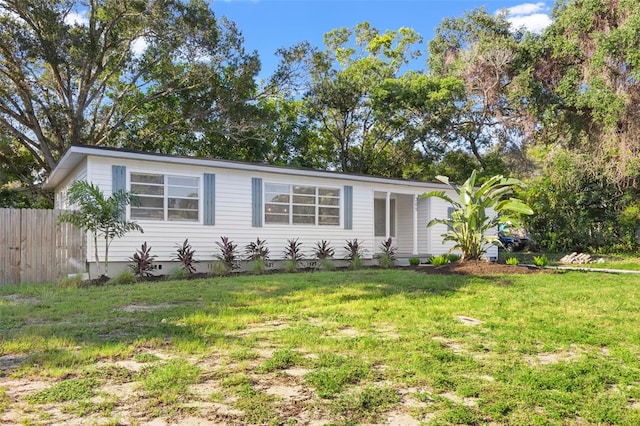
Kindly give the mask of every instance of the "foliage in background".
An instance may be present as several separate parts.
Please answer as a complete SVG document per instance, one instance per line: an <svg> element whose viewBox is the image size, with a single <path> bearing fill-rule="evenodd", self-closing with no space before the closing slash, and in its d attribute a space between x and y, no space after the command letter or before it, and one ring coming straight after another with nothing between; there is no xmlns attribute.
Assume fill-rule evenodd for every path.
<svg viewBox="0 0 640 426"><path fill-rule="evenodd" d="M135 222L122 219L126 211L126 206L132 202L132 195L124 191L117 191L107 198L98 187L85 181L76 181L68 188L68 200L71 205L76 207L76 210L65 212L58 217L59 222L68 222L81 229L91 232L93 238L94 254L98 275L101 275L101 265L99 257L98 240L101 236L104 241L104 274L108 275L109 255L109 248L114 238L120 238L132 231L143 232L142 228Z"/></svg>
<svg viewBox="0 0 640 426"><path fill-rule="evenodd" d="M522 219L531 236L531 242L536 249L556 252L563 251L636 251L640 246L638 236L640 229L640 191L634 188L623 188L607 183L603 177L593 177L583 157L566 150L556 149L549 153L545 153L544 174L529 181L528 189L519 191L519 196L535 210L536 214Z"/></svg>
<svg viewBox="0 0 640 426"><path fill-rule="evenodd" d="M186 238L182 245L176 245L176 256L172 259L180 261L180 268L187 272L189 274L195 273L196 269L195 264L197 262L195 259L195 251L192 247L188 242Z"/></svg>
<svg viewBox="0 0 640 426"><path fill-rule="evenodd" d="M135 0L122 2L102 0L88 2L59 0L36 2L5 0L0 2L1 16L0 39L13 41L4 44L0 69L0 120L12 138L11 145L26 150L32 157L32 168L49 173L70 145L114 145L155 151L187 153L200 147L205 150L217 145L250 147L256 139L256 121L262 116L256 112L256 79L260 66L257 53L244 53L241 34L233 23L224 19L216 19L207 2L196 0L188 2L173 0L150 2ZM1 154L2 168L12 168ZM34 177L23 173L22 179L28 181Z"/></svg>
<svg viewBox="0 0 640 426"><path fill-rule="evenodd" d="M152 272L154 268L154 259L158 256L154 255L151 255L151 246L148 246L146 240L141 246L141 248L137 250L129 260L132 262L131 269L134 273L136 275L140 277L144 277L153 276Z"/></svg>
<svg viewBox="0 0 640 426"><path fill-rule="evenodd" d="M517 215L533 213L532 209L517 198L504 198L513 194L514 188L525 186L519 180L498 175L489 179L476 189L476 171L460 186L450 182L448 178L443 176L437 176L438 180L449 185L456 192L457 200L453 199L444 191L432 191L423 195L423 197L437 197L451 204L454 210L449 218L443 219L437 218L430 221L427 226L442 224L446 225L448 229L443 236L443 243L449 241L455 244L449 251L460 250L462 255L462 260L479 260L486 252L488 245L496 241L497 237L489 235L489 232L500 224L510 222L516 226L519 222Z"/></svg>

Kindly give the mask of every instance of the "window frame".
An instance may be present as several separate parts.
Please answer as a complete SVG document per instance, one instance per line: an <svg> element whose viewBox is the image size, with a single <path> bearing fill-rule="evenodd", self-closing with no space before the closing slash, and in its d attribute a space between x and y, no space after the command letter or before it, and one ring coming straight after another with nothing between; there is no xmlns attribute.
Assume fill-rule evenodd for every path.
<svg viewBox="0 0 640 426"><path fill-rule="evenodd" d="M145 194L138 194L133 191L131 187L137 183L132 181L132 175L141 175L162 176L164 182L162 186L163 190L162 201L163 199L163 219L147 218L134 218L132 214L132 208L136 207L128 204L127 209L127 214L130 220L134 220L139 222L162 223L185 224L203 224L203 175L191 173L170 173L146 170L132 169L127 171L127 186L128 190L132 195L145 196ZM169 191L169 187L182 188L188 188L188 186L169 184L169 178L178 178L197 179L197 220L173 220L169 219L169 211L173 209L169 207L169 199L173 198L184 199L189 199L189 197L170 196ZM160 196L155 197L160 199Z"/></svg>
<svg viewBox="0 0 640 426"><path fill-rule="evenodd" d="M310 184L292 184L273 181L263 182L263 222L265 226L302 226L325 227L342 227L343 198L343 189L337 186ZM287 201L273 201L269 199L268 194L287 196ZM313 223L298 222L294 221L296 217L301 218L308 217L313 217ZM321 208L329 209L337 211L335 215L321 215ZM321 223L321 217L328 217L336 219L336 223ZM269 209L268 205L275 206L282 206L284 212L274 212ZM296 188L303 189L313 188L314 192L313 195L306 193L303 191L295 192ZM337 200L336 204L321 204L321 198L332 200ZM278 222L269 219L269 216L287 218L287 221ZM309 213L302 213L301 211L313 205L313 216ZM335 192L338 195L321 195L322 190ZM313 203L305 203L304 198L308 199L313 197ZM281 189L287 186L288 192L278 191L278 187ZM297 208L300 213L296 213L296 206Z"/></svg>
<svg viewBox="0 0 640 426"><path fill-rule="evenodd" d="M378 238L385 237L386 239L386 198L374 198L374 237ZM390 204L390 217L389 221L390 223L389 236L393 238L397 238L397 207L398 203L396 198L391 197L389 200ZM378 227L378 224L375 219L377 218L376 211L376 204L383 204L382 207L381 212L383 216L384 222L379 225L384 227L384 234L380 235Z"/></svg>

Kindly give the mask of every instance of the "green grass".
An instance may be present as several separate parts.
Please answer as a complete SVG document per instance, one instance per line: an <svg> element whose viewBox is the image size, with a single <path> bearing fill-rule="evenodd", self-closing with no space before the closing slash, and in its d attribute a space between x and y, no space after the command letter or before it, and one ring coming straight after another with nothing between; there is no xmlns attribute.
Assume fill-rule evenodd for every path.
<svg viewBox="0 0 640 426"><path fill-rule="evenodd" d="M21 424L62 423L81 416L89 423L117 422L112 413L129 412L123 423L144 423L154 416L220 418L235 424L292 424L300 417L344 424L381 422L390 413L408 413L426 424L598 424L631 425L640 423L640 322L638 277L582 272L486 277L426 275L407 270L359 270L353 271L226 277L189 281L171 281L93 288L62 288L52 285L0 286L0 358L16 360L0 372L0 412L21 413ZM44 388L13 395L7 381L47 382ZM270 388L279 386L295 390L294 396L281 396Z"/></svg>
<svg viewBox="0 0 640 426"><path fill-rule="evenodd" d="M177 358L162 364L153 365L142 370L140 375L142 387L149 396L158 404L167 405L175 403L179 401L186 401L189 397L188 386L199 382L201 374L201 369L184 359Z"/></svg>
<svg viewBox="0 0 640 426"><path fill-rule="evenodd" d="M25 399L34 404L39 404L61 402L83 400L90 398L95 395L95 390L98 386L98 381L94 379L73 379L60 382L48 388L30 395Z"/></svg>

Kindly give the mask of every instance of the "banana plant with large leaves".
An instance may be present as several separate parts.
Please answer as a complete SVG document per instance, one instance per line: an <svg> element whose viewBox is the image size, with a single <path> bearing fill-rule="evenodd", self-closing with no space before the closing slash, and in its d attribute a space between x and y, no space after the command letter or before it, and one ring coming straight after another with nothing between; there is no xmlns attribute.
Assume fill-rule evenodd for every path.
<svg viewBox="0 0 640 426"><path fill-rule="evenodd" d="M451 204L454 210L449 217L432 219L426 226L430 227L437 224L447 225L448 229L443 236L443 243L449 241L455 243L450 251L460 251L462 255L462 260L480 260L491 244L499 244L497 235L490 235L490 231L496 228L501 224L509 222L515 226L519 226L519 215L533 215L533 210L519 199L512 197L515 187L525 187L523 182L517 179L497 175L490 178L480 186L476 186L477 172L474 170L469 178L461 185L450 182L447 176L436 176L437 180L450 186L458 196L453 198L445 191L437 190L422 195L426 198L431 197L439 198Z"/></svg>

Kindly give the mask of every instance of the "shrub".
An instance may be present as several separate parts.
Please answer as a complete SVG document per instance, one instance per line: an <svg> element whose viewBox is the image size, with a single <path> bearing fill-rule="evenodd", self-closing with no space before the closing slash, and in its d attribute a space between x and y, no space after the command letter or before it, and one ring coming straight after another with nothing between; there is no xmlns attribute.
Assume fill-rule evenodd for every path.
<svg viewBox="0 0 640 426"><path fill-rule="evenodd" d="M288 239L284 251L285 258L288 262L285 262L285 270L289 269L290 270L293 265L293 270L297 269L300 263L304 259L304 255L301 250L302 244L296 239Z"/></svg>
<svg viewBox="0 0 640 426"><path fill-rule="evenodd" d="M317 242L313 250L314 257L320 260L330 259L334 257L335 251L329 244L329 242L325 240L322 240Z"/></svg>
<svg viewBox="0 0 640 426"><path fill-rule="evenodd" d="M435 256L431 256L429 259L429 263L437 267L437 266L441 266L447 264L449 261L448 257L445 253L441 255Z"/></svg>
<svg viewBox="0 0 640 426"><path fill-rule="evenodd" d="M392 238L391 237L386 240L380 244L381 253L379 256L379 265L384 268L388 268L392 267L396 258L395 256L397 248L393 246Z"/></svg>
<svg viewBox="0 0 640 426"><path fill-rule="evenodd" d="M419 266L420 262L420 258L416 257L413 257L409 258L409 264L412 266Z"/></svg>
<svg viewBox="0 0 640 426"><path fill-rule="evenodd" d="M167 280L181 280L187 278L190 273L185 269L182 267L179 267L172 269L168 275L166 276Z"/></svg>
<svg viewBox="0 0 640 426"><path fill-rule="evenodd" d="M131 268L135 275L142 277L147 276L152 276L153 264L154 259L158 256L150 254L151 246L148 246L146 240L130 259L129 259L132 263Z"/></svg>
<svg viewBox="0 0 640 426"><path fill-rule="evenodd" d="M331 271L335 269L335 266L333 260L329 258L325 258L325 259L320 260L320 269L327 271Z"/></svg>
<svg viewBox="0 0 640 426"><path fill-rule="evenodd" d="M510 257L506 259L505 263L508 265L517 265L519 264L519 260L515 257Z"/></svg>
<svg viewBox="0 0 640 426"><path fill-rule="evenodd" d="M288 273L296 272L297 268L297 263L290 259L286 259L282 266L282 270Z"/></svg>
<svg viewBox="0 0 640 426"><path fill-rule="evenodd" d="M195 273L196 269L194 265L196 261L194 257L195 251L188 242L188 239L186 239L182 245L176 245L176 255L172 260L178 260L181 264L181 269L185 271L189 274Z"/></svg>
<svg viewBox="0 0 640 426"><path fill-rule="evenodd" d="M350 240L346 240L346 244L344 247L347 253L345 259L349 262L349 266L353 269L357 269L361 267L362 263L361 258L364 253L364 250L361 245L362 243L356 239Z"/></svg>
<svg viewBox="0 0 640 426"><path fill-rule="evenodd" d="M462 259L462 256L458 254L453 253L449 253L447 256L449 262L452 263L456 262Z"/></svg>
<svg viewBox="0 0 640 426"><path fill-rule="evenodd" d="M136 277L134 273L131 269L128 269L123 271L115 276L109 279L104 285L125 285L134 284L136 281Z"/></svg>
<svg viewBox="0 0 640 426"><path fill-rule="evenodd" d="M82 274L76 274L74 275L66 276L62 278L57 282L57 286L60 288L80 288L82 285Z"/></svg>
<svg viewBox="0 0 640 426"><path fill-rule="evenodd" d="M378 264L381 268L386 269L388 269L394 266L394 261L390 256L385 254L382 254L378 256Z"/></svg>
<svg viewBox="0 0 640 426"><path fill-rule="evenodd" d="M260 260L264 261L268 260L270 250L267 248L265 240L260 240L258 237L255 242L252 242L245 246L245 254L247 255L246 259L250 261Z"/></svg>
<svg viewBox="0 0 640 426"><path fill-rule="evenodd" d="M232 242L227 236L221 237L221 241L215 243L219 248L219 254L215 257L223 264L225 271L221 274L223 275L232 271L239 268L237 264L237 245Z"/></svg>
<svg viewBox="0 0 640 426"><path fill-rule="evenodd" d="M533 257L533 262L536 266L540 267L544 267L547 266L548 262L548 259L545 254L541 254L543 255Z"/></svg>
<svg viewBox="0 0 640 426"><path fill-rule="evenodd" d="M249 271L255 274L263 274L266 270L266 263L264 259L258 258L249 263L248 267Z"/></svg>
<svg viewBox="0 0 640 426"><path fill-rule="evenodd" d="M212 270L215 275L225 275L229 273L231 271L227 267L223 261L219 260L212 263Z"/></svg>

